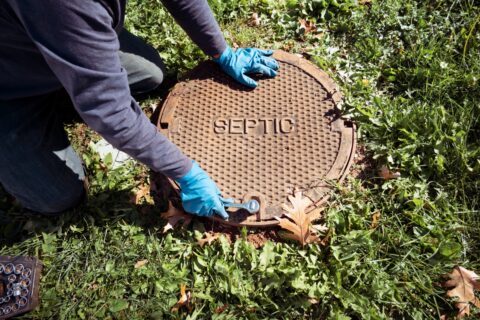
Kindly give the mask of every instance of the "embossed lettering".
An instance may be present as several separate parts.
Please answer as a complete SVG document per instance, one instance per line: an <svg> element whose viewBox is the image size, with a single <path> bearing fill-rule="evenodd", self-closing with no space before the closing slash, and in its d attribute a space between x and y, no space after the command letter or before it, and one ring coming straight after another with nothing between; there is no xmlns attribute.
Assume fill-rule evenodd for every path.
<svg viewBox="0 0 480 320"><path fill-rule="evenodd" d="M226 119L218 119L214 121L214 132L217 134L222 134L227 133L228 127L228 122L230 122Z"/></svg>
<svg viewBox="0 0 480 320"><path fill-rule="evenodd" d="M229 133L234 134L244 134L245 132L244 119L238 118L234 118L230 119Z"/></svg>
<svg viewBox="0 0 480 320"><path fill-rule="evenodd" d="M245 119L245 131L248 135L250 133L255 133L258 123L259 122L255 119Z"/></svg>
<svg viewBox="0 0 480 320"><path fill-rule="evenodd" d="M294 131L295 124L294 119L288 118L283 118L282 120L281 118L279 122L280 132L286 134L290 133Z"/></svg>
<svg viewBox="0 0 480 320"><path fill-rule="evenodd" d="M215 120L213 124L213 129L215 134L224 134L247 135L259 135L282 134L290 134L295 131L296 123L294 118L290 117L283 117L281 118L220 118Z"/></svg>

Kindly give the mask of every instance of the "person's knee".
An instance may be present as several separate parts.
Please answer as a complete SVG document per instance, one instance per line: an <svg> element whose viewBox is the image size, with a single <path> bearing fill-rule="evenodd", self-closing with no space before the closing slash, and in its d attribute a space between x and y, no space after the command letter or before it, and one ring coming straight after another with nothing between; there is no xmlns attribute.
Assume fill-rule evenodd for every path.
<svg viewBox="0 0 480 320"><path fill-rule="evenodd" d="M132 94L142 94L156 89L164 80L164 68L148 60L144 57L133 54L132 53L120 52L119 55L123 66L127 72L128 80Z"/></svg>
<svg viewBox="0 0 480 320"><path fill-rule="evenodd" d="M150 71L150 77L145 80L145 87L150 87L152 91L153 90L160 86L164 79L164 75L165 71L161 68L157 66L156 68L152 68Z"/></svg>
<svg viewBox="0 0 480 320"><path fill-rule="evenodd" d="M133 94L136 95L145 93L154 90L160 86L164 79L165 71L165 66L157 50L152 46L141 39L135 36L126 30L124 30L119 34L120 48L119 55L122 66L126 70L130 87Z"/></svg>

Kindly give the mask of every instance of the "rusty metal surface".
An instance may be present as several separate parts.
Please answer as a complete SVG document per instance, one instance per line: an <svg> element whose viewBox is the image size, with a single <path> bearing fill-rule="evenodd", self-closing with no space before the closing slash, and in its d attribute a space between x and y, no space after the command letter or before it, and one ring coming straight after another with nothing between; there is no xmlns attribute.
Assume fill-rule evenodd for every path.
<svg viewBox="0 0 480 320"><path fill-rule="evenodd" d="M279 75L272 79L260 79L258 88L254 90L247 89L227 76L212 62L204 62L190 72L186 79L175 86L164 103L158 122L158 129L203 167L218 185L224 196L243 201L258 199L262 207L258 214L251 216L241 210L231 214L230 224L257 226L275 225L277 221L273 218L283 215L281 205L287 202L287 197L295 189L302 189L317 204L323 203L327 197L326 180L341 180L346 175L355 151L355 127L340 117L336 105L341 101L341 95L332 80L322 71L303 59L288 53L277 51L274 56L280 63Z"/></svg>

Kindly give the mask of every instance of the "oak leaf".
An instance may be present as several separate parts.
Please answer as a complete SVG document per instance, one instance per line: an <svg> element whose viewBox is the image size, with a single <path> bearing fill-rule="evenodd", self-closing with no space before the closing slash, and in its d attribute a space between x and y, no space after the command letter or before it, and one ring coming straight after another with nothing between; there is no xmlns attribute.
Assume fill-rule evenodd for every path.
<svg viewBox="0 0 480 320"><path fill-rule="evenodd" d="M285 204L281 206L287 213L283 215L287 218L276 218L279 222L280 227L291 232L283 235L287 238L300 242L302 246L311 243L320 242L320 238L315 231L321 227L317 226L314 230L311 225L311 222L320 217L320 211L317 207L311 214L306 213L307 208L313 203L309 198L303 197L301 192L296 192L294 196L289 196L288 198L291 203L292 207Z"/></svg>
<svg viewBox="0 0 480 320"><path fill-rule="evenodd" d="M197 240L197 243L202 247L206 244L210 245L211 244L216 240L220 238L221 234L219 233L207 232L202 238Z"/></svg>
<svg viewBox="0 0 480 320"><path fill-rule="evenodd" d="M386 165L383 165L380 169L379 171L380 177L384 179L385 180L390 180L400 178L401 176L400 172L394 172L389 169Z"/></svg>
<svg viewBox="0 0 480 320"><path fill-rule="evenodd" d="M448 275L450 279L444 283L444 287L453 289L447 291L447 296L449 297L458 299L455 305L458 310L457 319L462 318L470 314L470 303L471 303L480 309L480 300L475 295L475 290L480 290L480 282L478 281L480 277L474 272L458 266Z"/></svg>
<svg viewBox="0 0 480 320"><path fill-rule="evenodd" d="M170 230L174 228L175 226L181 222L183 222L184 226L189 224L192 220L192 215L189 214L184 212L184 211L177 208L169 201L169 207L167 211L162 213L161 216L163 219L167 220L167 224L165 226L163 230L163 234Z"/></svg>
<svg viewBox="0 0 480 320"><path fill-rule="evenodd" d="M189 310L191 309L190 304L191 297L191 293L190 291L186 291L186 285L184 284L183 283L180 287L180 297L178 302L171 308L171 312L178 312L180 308L185 307Z"/></svg>

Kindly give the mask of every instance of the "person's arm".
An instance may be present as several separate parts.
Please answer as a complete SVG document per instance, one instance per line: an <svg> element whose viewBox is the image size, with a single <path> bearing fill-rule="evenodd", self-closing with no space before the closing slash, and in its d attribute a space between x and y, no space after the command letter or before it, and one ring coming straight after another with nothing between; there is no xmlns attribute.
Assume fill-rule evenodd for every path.
<svg viewBox="0 0 480 320"><path fill-rule="evenodd" d="M214 17L212 12L208 4L207 0L162 0L162 2L177 22L185 31L194 42L208 55L217 58L224 52L227 47L226 42L217 22Z"/></svg>
<svg viewBox="0 0 480 320"><path fill-rule="evenodd" d="M99 2L79 0L65 1L43 0L9 1L26 31L41 53L49 66L69 94L77 111L84 121L114 146L158 172L161 172L174 179L182 177L192 168L192 162L178 148L159 132L144 114L130 93L126 73L120 63L118 52L119 46L117 35L112 26L112 18Z"/></svg>
<svg viewBox="0 0 480 320"><path fill-rule="evenodd" d="M239 82L254 89L258 83L251 78L246 74L257 73L270 77L276 76L276 71L279 67L277 62L273 58L269 57L274 53L270 50L260 50L252 48L233 50L228 46L208 4L207 0L162 0L163 3L175 19L192 39L206 54L211 56L215 62L219 64L223 71Z"/></svg>

